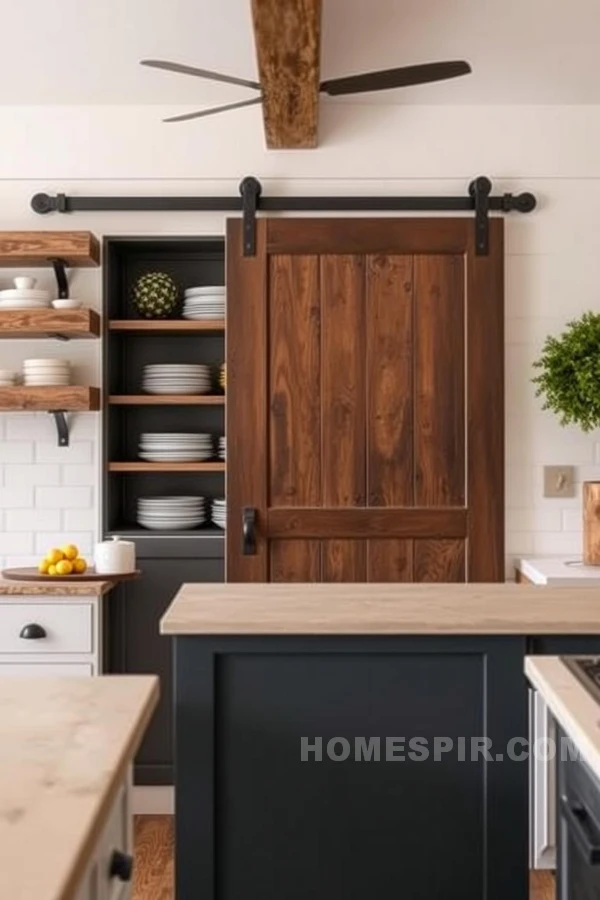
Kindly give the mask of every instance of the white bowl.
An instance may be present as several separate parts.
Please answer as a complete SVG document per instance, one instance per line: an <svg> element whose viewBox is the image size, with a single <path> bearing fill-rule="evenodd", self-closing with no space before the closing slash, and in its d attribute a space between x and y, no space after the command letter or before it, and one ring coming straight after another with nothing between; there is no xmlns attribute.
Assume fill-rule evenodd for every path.
<svg viewBox="0 0 600 900"><path fill-rule="evenodd" d="M72 298L67 299L59 299L53 300L51 304L53 308L58 309L78 309L82 307L82 302Z"/></svg>
<svg viewBox="0 0 600 900"><path fill-rule="evenodd" d="M37 279L33 277L26 276L22 276L18 277L15 277L13 282L15 286L18 290L26 289L24 290L33 289L36 283Z"/></svg>

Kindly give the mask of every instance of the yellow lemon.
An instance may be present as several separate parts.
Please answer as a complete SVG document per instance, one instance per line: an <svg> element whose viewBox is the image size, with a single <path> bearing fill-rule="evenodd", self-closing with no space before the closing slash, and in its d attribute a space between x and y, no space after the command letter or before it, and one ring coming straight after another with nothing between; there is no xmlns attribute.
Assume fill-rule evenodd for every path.
<svg viewBox="0 0 600 900"><path fill-rule="evenodd" d="M67 560L73 560L77 558L79 554L79 551L76 545L72 544L67 544L61 548L62 552L64 556Z"/></svg>
<svg viewBox="0 0 600 900"><path fill-rule="evenodd" d="M47 574L51 576L56 576L57 574L56 565L53 564L49 565L49 566Z"/></svg>
<svg viewBox="0 0 600 900"><path fill-rule="evenodd" d="M63 559L56 564L55 568L58 575L66 576L71 574L73 569L71 562L67 559Z"/></svg>
<svg viewBox="0 0 600 900"><path fill-rule="evenodd" d="M50 565L49 561L47 559L43 559L39 564L38 567L38 571L42 574L47 574L49 569Z"/></svg>
<svg viewBox="0 0 600 900"><path fill-rule="evenodd" d="M63 559L63 552L59 549L55 548L50 550L46 556L46 560L47 560L49 564L53 565L59 562Z"/></svg>
<svg viewBox="0 0 600 900"><path fill-rule="evenodd" d="M87 561L83 558L77 558L72 562L73 569L74 574L84 574L87 568Z"/></svg>

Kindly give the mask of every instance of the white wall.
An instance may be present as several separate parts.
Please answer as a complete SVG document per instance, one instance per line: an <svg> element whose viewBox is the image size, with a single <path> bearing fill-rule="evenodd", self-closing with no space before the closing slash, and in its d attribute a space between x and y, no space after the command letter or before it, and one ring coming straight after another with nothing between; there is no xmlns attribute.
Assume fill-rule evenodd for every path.
<svg viewBox="0 0 600 900"><path fill-rule="evenodd" d="M497 192L531 190L539 197L539 208L533 215L506 218L506 357L507 563L520 554L580 554L580 482L600 476L600 432L586 437L573 428L561 429L551 415L542 412L531 382L531 367L546 334L587 309L597 309L600 293L600 156L600 107L411 107L329 104L323 116L323 146L314 151L265 152L258 110L246 110L209 122L177 126L160 125L158 107L114 107L0 108L0 228L83 228L102 234L218 234L225 228L223 214L96 213L40 218L29 210L29 198L38 191L78 194L231 194L246 173L260 177L266 193L311 194L462 194L473 175L489 174ZM95 538L98 513L98 415L77 416L70 449L56 449L53 421L42 415L0 415L0 563L25 563L61 538L76 537L86 550ZM82 377L98 383L100 349L98 344L1 343L0 367L39 352L70 355ZM577 466L578 497L567 501L542 499L542 466L557 463ZM73 291L87 303L100 306L100 272L81 270L74 274ZM5 285L13 273L0 271L0 285ZM41 281L51 284L50 272L38 271Z"/></svg>

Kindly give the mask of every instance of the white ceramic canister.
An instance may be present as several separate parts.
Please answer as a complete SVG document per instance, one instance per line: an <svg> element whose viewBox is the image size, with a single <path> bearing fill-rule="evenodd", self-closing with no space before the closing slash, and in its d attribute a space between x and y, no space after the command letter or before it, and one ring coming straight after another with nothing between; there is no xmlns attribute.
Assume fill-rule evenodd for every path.
<svg viewBox="0 0 600 900"><path fill-rule="evenodd" d="M136 562L135 543L121 540L118 536L114 536L109 540L103 541L96 544L94 555L94 562L96 573L105 575L128 574L134 572L136 568Z"/></svg>

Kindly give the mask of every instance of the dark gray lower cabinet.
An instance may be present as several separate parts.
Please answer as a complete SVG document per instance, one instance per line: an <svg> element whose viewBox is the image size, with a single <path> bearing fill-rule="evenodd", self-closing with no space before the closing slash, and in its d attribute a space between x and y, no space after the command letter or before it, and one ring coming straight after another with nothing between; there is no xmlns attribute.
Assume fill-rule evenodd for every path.
<svg viewBox="0 0 600 900"><path fill-rule="evenodd" d="M173 707L172 650L171 641L159 635L159 621L183 582L222 582L224 578L223 539L156 539L149 538L136 541L138 564L143 573L139 580L123 583L110 595L109 618L109 671L116 673L139 674L157 674L160 679L160 701L136 758L135 767L135 782L139 785L173 785Z"/></svg>
<svg viewBox="0 0 600 900"><path fill-rule="evenodd" d="M176 858L177 900L334 900L399 897L409 900L526 900L528 893L528 763L508 757L512 739L527 737L527 691L523 672L524 638L327 637L267 637L219 638L176 637ZM364 759L368 744L374 757Z"/></svg>

